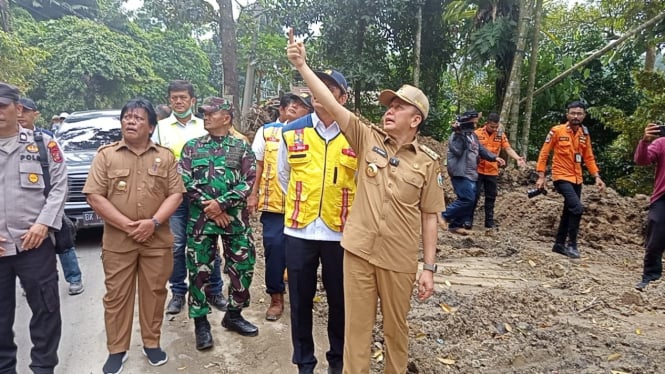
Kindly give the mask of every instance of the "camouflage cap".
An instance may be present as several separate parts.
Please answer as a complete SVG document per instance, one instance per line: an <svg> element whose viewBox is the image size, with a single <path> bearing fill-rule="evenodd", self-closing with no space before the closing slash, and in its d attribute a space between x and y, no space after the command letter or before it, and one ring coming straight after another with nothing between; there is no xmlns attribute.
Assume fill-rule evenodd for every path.
<svg viewBox="0 0 665 374"><path fill-rule="evenodd" d="M222 110L233 112L233 103L229 100L225 98L215 97L208 97L203 100L201 105L198 109L198 113L209 113L216 112Z"/></svg>

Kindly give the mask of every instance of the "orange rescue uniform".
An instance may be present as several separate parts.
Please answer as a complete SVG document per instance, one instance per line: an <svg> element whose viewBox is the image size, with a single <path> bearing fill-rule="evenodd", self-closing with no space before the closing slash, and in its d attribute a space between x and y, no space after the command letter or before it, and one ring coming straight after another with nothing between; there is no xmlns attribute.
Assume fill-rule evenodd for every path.
<svg viewBox="0 0 665 374"><path fill-rule="evenodd" d="M567 181L574 184L582 184L582 160L588 170L593 176L598 175L599 169L595 162L595 158L592 151L591 139L585 126L580 126L575 133L567 122L565 124L554 126L548 134L539 154L536 172L545 172L550 152L554 151L552 163L552 181L560 180Z"/></svg>
<svg viewBox="0 0 665 374"><path fill-rule="evenodd" d="M503 130L498 130L491 134L487 132L485 125L475 131L480 143L490 152L498 156L501 150L505 150L511 147L507 138ZM499 164L495 161L493 162L485 160L481 158L477 170L479 174L494 176L498 176L499 172Z"/></svg>

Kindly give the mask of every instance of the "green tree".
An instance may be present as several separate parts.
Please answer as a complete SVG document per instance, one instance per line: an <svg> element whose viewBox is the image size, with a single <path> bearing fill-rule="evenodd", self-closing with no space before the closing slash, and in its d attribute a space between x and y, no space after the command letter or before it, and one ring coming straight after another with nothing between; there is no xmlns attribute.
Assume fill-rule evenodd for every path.
<svg viewBox="0 0 665 374"><path fill-rule="evenodd" d="M199 38L213 30L217 20L217 13L209 2L202 0L151 0L149 1L144 1L143 6L135 12L136 23L146 30L155 28L178 32L183 36L189 36L195 35Z"/></svg>
<svg viewBox="0 0 665 374"><path fill-rule="evenodd" d="M604 153L607 167L613 171L612 183L619 193L631 195L636 193L649 194L653 191L653 180L654 168L635 167L633 160L633 153L647 123L657 120L665 120L665 96L661 88L665 86L665 74L658 72L641 71L634 74L637 84L637 89L641 94L642 99L634 112L629 114L614 107L608 106L597 107L592 110L593 114L604 121L608 126L619 134Z"/></svg>
<svg viewBox="0 0 665 374"><path fill-rule="evenodd" d="M197 95L203 97L212 95L217 91L210 85L208 80L211 73L211 66L209 58L199 44L197 40L178 31L152 29L148 32L141 31L136 25L131 25L130 35L134 38L135 42L143 46L148 52L148 56L152 63L152 69L155 75L165 82L175 79L184 79L190 81L195 86ZM166 96L166 84L155 95L163 102Z"/></svg>
<svg viewBox="0 0 665 374"><path fill-rule="evenodd" d="M31 47L21 40L17 36L0 31L0 66L3 66L0 70L0 81L11 83L19 87L24 91L32 87L33 83L30 78L37 72L39 64L49 55L38 48Z"/></svg>
<svg viewBox="0 0 665 374"><path fill-rule="evenodd" d="M99 13L99 6L96 0L14 0L15 3L29 12L35 20L43 20L58 19L67 16L73 16L90 19L96 19Z"/></svg>
<svg viewBox="0 0 665 374"><path fill-rule="evenodd" d="M139 45L130 37L116 33L94 22L74 17L65 17L58 20L44 23L37 34L25 35L31 45L37 45L44 50L58 52L51 55L40 65L41 69L34 77L35 86L29 93L35 100L40 100L44 112L50 112L110 108L118 108L130 98L140 95L155 100L155 92L162 92L165 82L154 74L148 51Z"/></svg>

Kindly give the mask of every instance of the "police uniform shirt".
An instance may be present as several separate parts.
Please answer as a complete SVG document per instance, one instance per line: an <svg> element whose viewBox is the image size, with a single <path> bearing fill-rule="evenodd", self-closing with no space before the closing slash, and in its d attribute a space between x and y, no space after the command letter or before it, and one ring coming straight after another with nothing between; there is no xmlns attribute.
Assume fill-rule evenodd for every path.
<svg viewBox="0 0 665 374"><path fill-rule="evenodd" d="M185 192L183 181L177 170L177 161L169 149L152 143L147 150L140 154L135 153L129 149L123 140L101 147L94 159L83 190L84 194L98 194L109 200L122 214L134 221L152 218L166 198L173 194ZM107 223L104 225L103 248L116 252L127 252L144 245L153 248L170 248L173 240L167 220L161 224L150 241L140 244L131 239L125 232Z"/></svg>
<svg viewBox="0 0 665 374"><path fill-rule="evenodd" d="M15 255L21 249L21 236L25 234L34 223L43 224L54 230L60 229L67 192L67 173L63 155L57 142L44 133L43 138L49 163L49 169L51 188L48 198L44 196L45 183L40 162L39 149L34 140L33 131L19 127L19 131L16 136L4 139L0 144L0 191L0 209L3 213L0 217L0 235L8 240L2 246L7 250L3 256Z"/></svg>
<svg viewBox="0 0 665 374"><path fill-rule="evenodd" d="M351 114L348 123L341 124L341 129L358 156L358 186L356 195L341 243L346 250L366 260L375 266L397 272L412 273L416 272L422 222L421 213L438 213L445 210L442 187L442 179L438 157L434 152L419 145L416 139L398 149L396 142L381 129L375 126L367 126L361 123L355 115Z"/></svg>

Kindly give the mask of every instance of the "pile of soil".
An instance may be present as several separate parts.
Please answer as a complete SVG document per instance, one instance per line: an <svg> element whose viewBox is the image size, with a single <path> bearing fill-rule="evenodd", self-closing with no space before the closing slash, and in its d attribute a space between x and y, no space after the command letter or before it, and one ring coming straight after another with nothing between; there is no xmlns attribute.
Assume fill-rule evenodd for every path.
<svg viewBox="0 0 665 374"><path fill-rule="evenodd" d="M410 328L408 373L652 373L665 372L662 356L665 351L665 285L660 281L652 283L644 294L632 288L642 275L643 236L648 196L622 197L610 188L601 193L595 186L584 186L581 196L585 207L578 244L583 258L572 260L551 251L564 199L549 186L548 194L529 199L525 192L535 184L535 163L531 162L526 169L505 169L501 171L495 215L499 230L483 230L483 200L479 201L474 231L468 236L458 236L440 229L437 245L437 261L440 266L435 278L435 294L423 304L417 301L415 290L408 321ZM383 373L386 355L382 330L382 319L379 312L373 336L372 373ZM422 136L418 140L441 155L441 168L446 178L444 189L448 203L456 198L444 168L447 144ZM327 311L324 288L320 287L314 304L317 328L325 330ZM258 266L262 267L262 247L257 239ZM317 349L328 349L325 341L317 340ZM261 228L257 223L255 237L259 240Z"/></svg>
<svg viewBox="0 0 665 374"><path fill-rule="evenodd" d="M500 230L485 231L483 223L483 200L479 201L473 235L462 237L440 230L437 248L437 263L444 265L435 278L435 295L422 304L413 297L410 318L410 373L653 373L665 371L665 366L659 358L665 348L660 337L665 331L665 286L659 282L652 284L645 294L632 288L642 274L643 238L648 196L622 197L610 188L601 194L595 186L583 186L582 200L585 207L579 239L581 260L572 260L551 251L564 200L555 190L529 200L525 192L535 184L535 162L530 162L525 170L509 169L501 171L495 214ZM442 169L445 173L446 144L422 137L422 142L442 155ZM448 179L445 189L449 202L455 197ZM382 372L383 361L374 359L373 370ZM378 327L375 331L375 342L383 343L382 335Z"/></svg>

